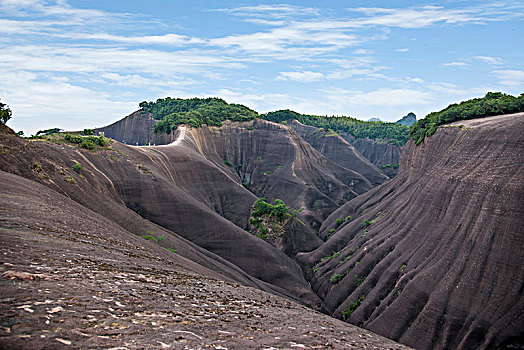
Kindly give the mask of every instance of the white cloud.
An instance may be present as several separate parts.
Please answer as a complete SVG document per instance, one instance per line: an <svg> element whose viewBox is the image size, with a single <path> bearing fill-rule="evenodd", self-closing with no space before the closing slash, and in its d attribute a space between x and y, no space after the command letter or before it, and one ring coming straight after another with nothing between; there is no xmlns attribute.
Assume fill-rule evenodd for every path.
<svg viewBox="0 0 524 350"><path fill-rule="evenodd" d="M136 44L154 44L173 45L194 44L203 42L203 40L196 38L189 38L185 36L172 33L163 35L153 36L119 36L102 33L96 34L77 34L74 33L70 34L60 35L63 37L88 40L100 40L118 42Z"/></svg>
<svg viewBox="0 0 524 350"><path fill-rule="evenodd" d="M284 4L276 5L272 5L260 4L262 5L250 6L244 6L235 8L219 9L213 10L215 11L231 13L236 16L246 17L281 18L304 16L319 15L319 10L314 8L289 5Z"/></svg>
<svg viewBox="0 0 524 350"><path fill-rule="evenodd" d="M358 49L353 52L353 53L357 55L369 55L373 53L373 51L366 49Z"/></svg>
<svg viewBox="0 0 524 350"><path fill-rule="evenodd" d="M504 63L504 59L503 61L501 58L489 56L475 56L474 58L480 61L484 62L488 64L495 65L500 65Z"/></svg>
<svg viewBox="0 0 524 350"><path fill-rule="evenodd" d="M494 73L500 81L499 83L506 86L511 87L519 88L524 91L524 71L518 70L495 70Z"/></svg>
<svg viewBox="0 0 524 350"><path fill-rule="evenodd" d="M361 13L367 16L355 20L352 24L356 26L379 26L409 28L421 28L441 23L450 24L481 23L503 19L511 15L515 15L514 11L502 9L496 6L481 6L458 9L449 9L439 6L424 6L422 7L402 8L398 9L390 8L352 8L347 10Z"/></svg>
<svg viewBox="0 0 524 350"><path fill-rule="evenodd" d="M409 51L409 48L399 48L401 49L397 49L394 51L401 52L405 52Z"/></svg>
<svg viewBox="0 0 524 350"><path fill-rule="evenodd" d="M133 101L112 100L107 93L94 92L88 89L73 85L65 79L49 79L45 82L36 74L24 71L13 73L5 71L0 71L4 83L0 87L0 95L10 106L13 112L13 118L10 122L10 126L16 130L23 130L28 134L33 134L39 129L57 127L64 129L78 129L82 127L92 127L106 125L111 121L115 121L137 109L137 103Z"/></svg>
<svg viewBox="0 0 524 350"><path fill-rule="evenodd" d="M449 63L444 63L441 65L446 66L450 66L463 67L468 66L470 65L464 62L447 62Z"/></svg>
<svg viewBox="0 0 524 350"><path fill-rule="evenodd" d="M280 72L279 77L278 75L277 79L286 80L291 80L301 82L311 82L321 80L324 78L324 74L323 74L319 72L305 71L299 71L301 72L296 71L298 72Z"/></svg>

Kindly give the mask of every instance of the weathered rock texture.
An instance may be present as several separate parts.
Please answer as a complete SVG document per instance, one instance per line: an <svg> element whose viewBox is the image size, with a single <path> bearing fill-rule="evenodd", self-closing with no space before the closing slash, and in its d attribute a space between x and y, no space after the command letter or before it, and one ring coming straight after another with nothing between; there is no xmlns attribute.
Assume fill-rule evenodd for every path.
<svg viewBox="0 0 524 350"><path fill-rule="evenodd" d="M164 133L154 133L154 126L158 121L153 118L150 113L143 113L140 111L136 111L130 115L106 127L94 129L95 133L104 132L105 136L126 144L135 145L161 145L170 143L177 139L178 133L177 131L173 132L169 135Z"/></svg>
<svg viewBox="0 0 524 350"><path fill-rule="evenodd" d="M404 147L399 174L392 180L349 202L331 215L321 226L321 234L324 238L336 224L335 219L351 216L350 220L340 225L326 243L316 250L297 256L312 269L312 287L324 301L322 310L337 317L363 295L364 299L349 317L349 322L419 349L479 349L511 346L524 347L523 289L524 281L524 180L524 113L461 122L440 128L433 136L417 147L411 141ZM330 280L335 273L343 277L337 285Z"/></svg>
<svg viewBox="0 0 524 350"><path fill-rule="evenodd" d="M374 187L390 179L383 173L364 156L350 143L339 135L330 131L325 131L322 129L302 124L295 119L290 125L298 132L299 135L327 158L339 165L347 169L351 169L362 175L371 182Z"/></svg>
<svg viewBox="0 0 524 350"><path fill-rule="evenodd" d="M114 150L103 150L92 152L66 145L43 142L27 142L13 135L0 135L2 147L0 158L0 169L41 183L139 236L144 236L148 230L166 238L160 243L166 248L176 249L177 253L236 281L294 299L313 306L318 303L318 298L310 289L299 266L283 253L275 249L268 243L250 234L228 220L191 195L192 188L177 185L177 179L183 185L185 166L193 166L194 179L206 174L206 163L199 155L195 156L190 153L190 149L181 147L181 157L166 162L164 153L113 143ZM227 186L230 198L236 198L231 207L238 215L243 207L249 216L251 202L257 198L240 185L219 177L219 172L207 173L218 187ZM78 174L71 169L76 162L80 163L84 169ZM194 156L193 162L185 158ZM182 174L178 177L174 177L177 171ZM165 149L179 148L170 146Z"/></svg>
<svg viewBox="0 0 524 350"><path fill-rule="evenodd" d="M294 209L303 208L299 216L307 223L318 228L321 222L332 212L350 199L371 189L379 181L383 181L387 178L380 175L371 164L355 164L355 171L343 167L328 159L310 145L291 128L283 125L263 120L255 120L247 123L233 123L227 122L221 127L206 127L188 130L185 143L209 161L213 163L238 184L243 184L258 197L264 197L271 201L277 198L285 199L286 204Z"/></svg>
<svg viewBox="0 0 524 350"><path fill-rule="evenodd" d="M0 348L20 349L99 348L155 349L216 348L244 349L249 348L333 348L406 349L406 347L369 332L333 319L291 301L295 299L307 303L316 303L317 298L308 287L297 264L267 243L245 232L190 195L192 188L172 185L185 177L174 175L185 168L183 160L167 166L164 153L115 144L116 150L84 151L67 145L24 141L0 125L0 288ZM196 174L208 163L197 157L194 164ZM83 164L80 173L70 170L75 161ZM147 232L160 239L153 241L141 238ZM254 196L238 185L245 193L242 201ZM181 148L188 158L194 156L188 148ZM166 227L159 226L143 217L164 223Z"/></svg>
<svg viewBox="0 0 524 350"><path fill-rule="evenodd" d="M145 240L119 225L46 186L16 175L0 171L0 254L2 258L0 266L0 349L166 349L199 349L296 348L325 348L408 349L403 346L365 330L349 325L290 301L259 290L234 283L229 279L166 249L166 245ZM170 242L185 251L191 245L175 239Z"/></svg>
<svg viewBox="0 0 524 350"><path fill-rule="evenodd" d="M344 140L337 138L338 142L326 144L322 147L315 147L315 137L305 140L290 127L263 120L240 123L225 122L222 127L187 128L181 127L170 135L153 133L153 126L157 122L148 115L137 112L120 121L96 131L103 131L106 136L119 141L125 140L129 144L167 144L179 138L181 130L185 130L180 145L189 148L183 152L168 147L139 149L155 162L164 162L163 168L169 167L169 161L177 162L177 168L168 175L176 178L176 185L185 187L191 194L220 214L243 228L247 228L246 206L239 214L235 208L239 202L228 187L214 180L216 176L210 174L218 171L218 178L228 180L244 186L257 196L273 200L277 198L286 198L286 204L294 209L303 208L300 218L315 229L319 228L321 223L333 211L348 200L389 179ZM195 161L205 165L209 171L196 171ZM318 140L325 143L323 135L319 135ZM224 204L224 198L234 199ZM240 201L250 206L249 200Z"/></svg>
<svg viewBox="0 0 524 350"><path fill-rule="evenodd" d="M372 163L381 169L382 172L390 177L396 176L398 172L398 167L401 155L401 147L384 142L379 142L367 138L365 139L354 139L351 144L366 158ZM346 136L346 138L351 139L351 138Z"/></svg>

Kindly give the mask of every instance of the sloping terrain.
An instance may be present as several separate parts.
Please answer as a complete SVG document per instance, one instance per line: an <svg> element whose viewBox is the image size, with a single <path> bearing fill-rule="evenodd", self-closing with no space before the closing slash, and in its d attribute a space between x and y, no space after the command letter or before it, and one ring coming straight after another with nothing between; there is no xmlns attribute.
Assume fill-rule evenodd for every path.
<svg viewBox="0 0 524 350"><path fill-rule="evenodd" d="M307 348L408 349L403 346L365 330L344 323L283 298L259 290L234 283L229 279L166 249L165 241L161 245L140 237L116 223L76 202L45 185L0 170L0 254L2 258L0 265L0 349L186 349ZM192 245L176 239L174 234L163 232L182 252ZM27 148L25 155L34 155ZM155 229L155 225L149 223L149 228ZM3 152L12 150L2 147Z"/></svg>
<svg viewBox="0 0 524 350"><path fill-rule="evenodd" d="M224 122L223 127L179 128L175 134L154 134L152 130L155 120L137 112L110 126L100 129L108 137L120 140L125 136L130 144L161 143L158 137L165 137L164 142L177 139L173 135L177 135L184 129L184 140L179 145L185 147L184 151L171 147L142 147L137 149L146 156L143 162L147 162L147 157L158 164L162 163L159 169L165 172L170 168L168 176L172 177L177 186L185 188L190 194L242 228L246 228L250 205L260 196L269 199L286 198L286 204L295 209L302 208L300 218L317 230L328 215L348 200L387 180L374 166L354 153L354 149L348 144L339 145L340 152L350 154L342 164L333 161L316 150L291 128L284 125L258 119L247 122Z"/></svg>
<svg viewBox="0 0 524 350"><path fill-rule="evenodd" d="M130 115L106 127L94 129L95 132L104 132L106 136L123 143L126 143L132 145L159 145L171 143L177 138L178 134L176 131L170 134L162 133L154 133L154 126L158 121L153 118L150 113L137 111Z"/></svg>
<svg viewBox="0 0 524 350"><path fill-rule="evenodd" d="M290 125L297 131L299 135L327 158L347 169L351 169L359 173L369 180L374 187L389 179L375 166L366 157L361 154L347 141L338 134L318 128L301 124L295 119Z"/></svg>
<svg viewBox="0 0 524 350"><path fill-rule="evenodd" d="M402 148L396 145L385 142L381 142L369 139L370 138L360 138L356 139L351 135L343 132L339 135L350 143L363 156L376 166L385 174L391 178L397 175L398 171Z"/></svg>
<svg viewBox="0 0 524 350"><path fill-rule="evenodd" d="M311 286L323 300L323 311L390 338L420 349L459 349L508 348L524 346L524 296L524 231L522 223L524 218L524 113L510 115L463 121L439 128L433 136L417 147L411 140L404 148L399 174L392 180L349 202L332 214L321 226L321 236L326 237L333 230L329 240L313 252L297 256L311 269Z"/></svg>
<svg viewBox="0 0 524 350"><path fill-rule="evenodd" d="M285 198L286 204L294 209L302 208L300 216L307 223L316 228L330 213L348 200L371 189L374 184L357 169L353 171L343 167L329 160L300 137L292 128L279 124L263 120L255 120L250 122L240 123L226 122L221 128L213 127L193 128L188 132L189 144L204 157L224 169L237 183L242 184L258 197L264 197L268 199Z"/></svg>
<svg viewBox="0 0 524 350"><path fill-rule="evenodd" d="M253 286L298 300L308 305L317 306L318 298L310 289L299 266L292 260L266 242L250 234L216 213L181 187L174 184L173 169L177 169L178 164L174 159L167 168L161 154L155 162L139 148L113 143L115 149L92 151L81 150L65 144L42 142L27 142L14 135L4 134L0 136L2 151L0 157L0 169L41 183L99 214L138 236L144 236L151 232L158 237L166 237L159 243L166 248L175 249L178 254L225 275L238 282ZM246 202L238 201L249 213L250 199L255 196L236 183ZM78 163L84 168L77 173L72 168ZM195 174L206 169L197 167ZM196 160L194 166L198 167Z"/></svg>

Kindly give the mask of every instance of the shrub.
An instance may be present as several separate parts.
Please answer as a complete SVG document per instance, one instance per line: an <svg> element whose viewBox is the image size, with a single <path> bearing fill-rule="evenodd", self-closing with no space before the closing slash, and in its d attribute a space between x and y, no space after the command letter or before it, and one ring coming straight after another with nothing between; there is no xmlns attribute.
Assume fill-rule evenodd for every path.
<svg viewBox="0 0 524 350"><path fill-rule="evenodd" d="M344 223L344 219L338 218L337 220L336 218L335 227L336 228L337 228Z"/></svg>
<svg viewBox="0 0 524 350"><path fill-rule="evenodd" d="M351 273L352 269L353 268L349 268L342 274L335 274L330 277L330 281L334 284L338 284L342 279L350 273Z"/></svg>
<svg viewBox="0 0 524 350"><path fill-rule="evenodd" d="M233 165L230 161L226 160L225 159L224 164L230 167L233 167Z"/></svg>
<svg viewBox="0 0 524 350"><path fill-rule="evenodd" d="M83 168L79 163L76 163L71 167L76 173L80 173L83 169Z"/></svg>
<svg viewBox="0 0 524 350"><path fill-rule="evenodd" d="M87 136L92 135L94 135L94 133L92 129L84 129L83 132L83 134Z"/></svg>
<svg viewBox="0 0 524 350"><path fill-rule="evenodd" d="M36 172L41 172L42 170L42 165L35 161L30 167L31 169L32 170Z"/></svg>
<svg viewBox="0 0 524 350"><path fill-rule="evenodd" d="M157 237L155 233L149 230L147 230L145 235L142 236L142 238L153 241L157 243L159 243L164 240L165 236L162 235Z"/></svg>
<svg viewBox="0 0 524 350"><path fill-rule="evenodd" d="M372 225L373 222L372 222L367 219L366 219L362 222L361 227L361 228L365 228L371 225Z"/></svg>
<svg viewBox="0 0 524 350"><path fill-rule="evenodd" d="M345 275L339 274L334 274L330 277L330 281L335 284L336 284L342 280L344 276Z"/></svg>
<svg viewBox="0 0 524 350"><path fill-rule="evenodd" d="M360 286L365 280L367 276L360 276L362 277L358 278L357 282L357 286Z"/></svg>
<svg viewBox="0 0 524 350"><path fill-rule="evenodd" d="M348 319L353 312L358 308L365 299L365 295L361 295L356 301L352 302L350 302L347 309L343 311L343 319L344 321Z"/></svg>
<svg viewBox="0 0 524 350"><path fill-rule="evenodd" d="M67 182L71 184L76 184L76 180L71 176L69 176L64 180Z"/></svg>

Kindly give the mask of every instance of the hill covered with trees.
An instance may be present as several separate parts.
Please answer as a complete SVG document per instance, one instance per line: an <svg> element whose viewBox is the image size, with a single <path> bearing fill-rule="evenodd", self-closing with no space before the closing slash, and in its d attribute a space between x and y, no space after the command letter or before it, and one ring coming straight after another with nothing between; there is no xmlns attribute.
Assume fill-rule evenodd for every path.
<svg viewBox="0 0 524 350"><path fill-rule="evenodd" d="M229 104L225 101L219 98L198 98L184 99L167 97L163 99L158 99L154 102L149 102L145 101L138 104L142 112L151 114L153 118L159 120L155 127L155 132L164 132L168 134L173 130L176 130L177 126L182 124L194 127L200 127L204 124L210 126L221 126L223 121L227 120L236 121L246 121L251 120L258 116L257 112L252 110L245 106L237 104Z"/></svg>
<svg viewBox="0 0 524 350"><path fill-rule="evenodd" d="M498 115L524 112L524 93L517 97L499 92L488 92L484 97L472 99L456 104L452 104L440 111L430 113L423 119L417 121L412 128L410 134L416 145L420 144L426 136L429 137L434 134L440 125L448 124L456 121L488 117Z"/></svg>
<svg viewBox="0 0 524 350"><path fill-rule="evenodd" d="M322 128L336 132L346 132L352 135L356 138L369 138L373 140L385 141L395 145L401 146L409 140L409 128L400 124L384 122L367 121L362 121L355 118L343 116L320 116L300 114L290 110L278 110L280 111L270 112L262 116L262 118L268 120L276 122L284 122L295 119L303 124Z"/></svg>
<svg viewBox="0 0 524 350"><path fill-rule="evenodd" d="M245 106L238 104L230 104L219 98L207 98L175 99L169 97L162 99L158 99L154 102L143 101L139 105L142 113L149 113L155 119L160 121L153 127L156 133L164 132L168 134L178 126L183 124L198 128L203 125L214 126L221 126L225 120L238 121L248 121L258 118L280 123L285 123L295 119L304 124L338 132L346 132L357 138L369 138L373 140L385 141L395 145L401 146L409 140L409 128L399 124L383 122L366 122L351 117L339 116L319 116L302 114L289 110L282 110L261 114Z"/></svg>

